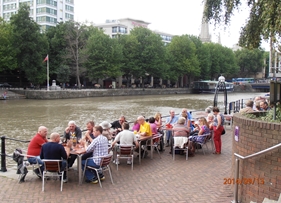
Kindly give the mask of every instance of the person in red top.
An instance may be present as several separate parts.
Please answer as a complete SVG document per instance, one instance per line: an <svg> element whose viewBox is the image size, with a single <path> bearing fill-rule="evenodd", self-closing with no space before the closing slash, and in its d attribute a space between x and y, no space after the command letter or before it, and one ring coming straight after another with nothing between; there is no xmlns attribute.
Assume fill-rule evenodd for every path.
<svg viewBox="0 0 281 203"><path fill-rule="evenodd" d="M49 141L47 139L47 135L48 129L44 126L40 126L36 135L33 137L28 146L27 155L36 156L34 157L29 157L28 160L30 164L35 164L39 163L41 166L40 168L41 172L43 171L44 167L43 163L40 158L40 154L43 143L44 144ZM41 173L40 173L39 169L35 169L34 171L38 177L41 177Z"/></svg>

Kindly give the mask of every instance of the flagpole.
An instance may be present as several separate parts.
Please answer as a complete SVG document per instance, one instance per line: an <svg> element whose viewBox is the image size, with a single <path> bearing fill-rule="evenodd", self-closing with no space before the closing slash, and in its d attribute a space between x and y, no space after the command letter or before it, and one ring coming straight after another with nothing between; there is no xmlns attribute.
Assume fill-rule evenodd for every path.
<svg viewBox="0 0 281 203"><path fill-rule="evenodd" d="M47 91L49 91L49 58L47 54Z"/></svg>

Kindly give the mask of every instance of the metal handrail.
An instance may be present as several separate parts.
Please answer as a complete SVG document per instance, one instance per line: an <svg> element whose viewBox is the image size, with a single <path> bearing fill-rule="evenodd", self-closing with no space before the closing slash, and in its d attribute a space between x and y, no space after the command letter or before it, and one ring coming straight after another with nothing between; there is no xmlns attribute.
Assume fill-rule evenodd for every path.
<svg viewBox="0 0 281 203"><path fill-rule="evenodd" d="M238 200L238 185L239 185L237 180L239 180L239 158L243 160L244 160L258 156L264 154L280 147L281 147L281 143L278 144L266 149L255 153L244 157L236 153L234 153L234 156L236 156L235 165L235 182L234 199L234 203L239 203Z"/></svg>

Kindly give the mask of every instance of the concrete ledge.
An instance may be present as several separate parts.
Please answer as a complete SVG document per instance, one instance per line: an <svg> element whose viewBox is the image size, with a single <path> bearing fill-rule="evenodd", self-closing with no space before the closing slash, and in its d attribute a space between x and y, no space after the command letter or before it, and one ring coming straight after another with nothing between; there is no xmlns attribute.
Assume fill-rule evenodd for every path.
<svg viewBox="0 0 281 203"><path fill-rule="evenodd" d="M122 96L145 95L154 95L177 94L184 94L191 93L191 89L187 88L178 88L156 89L152 88L136 89L129 89L125 88L127 89L94 89L88 90L90 89L74 90L54 90L50 91L42 90L10 90L12 91L19 94L25 95L27 99L63 99L76 98L97 97L118 96Z"/></svg>

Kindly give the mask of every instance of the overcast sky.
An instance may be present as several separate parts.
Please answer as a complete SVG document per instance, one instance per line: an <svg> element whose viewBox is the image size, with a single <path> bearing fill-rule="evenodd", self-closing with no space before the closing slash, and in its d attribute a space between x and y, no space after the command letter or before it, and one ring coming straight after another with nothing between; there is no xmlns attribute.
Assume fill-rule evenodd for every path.
<svg viewBox="0 0 281 203"><path fill-rule="evenodd" d="M106 19L110 19L131 18L145 21L151 23L148 28L176 35L188 34L198 36L200 33L201 23L203 12L203 5L201 0L155 0L93 0L75 0L75 20L81 22L89 21L97 24L104 23ZM245 11L235 12L235 15L232 19L230 27L223 28L223 26L214 28L214 26L210 25L210 32L213 42L218 42L218 34L220 33L222 45L231 48L238 42L240 28L245 22L245 20L248 16L248 12ZM266 44L263 48L267 49Z"/></svg>

